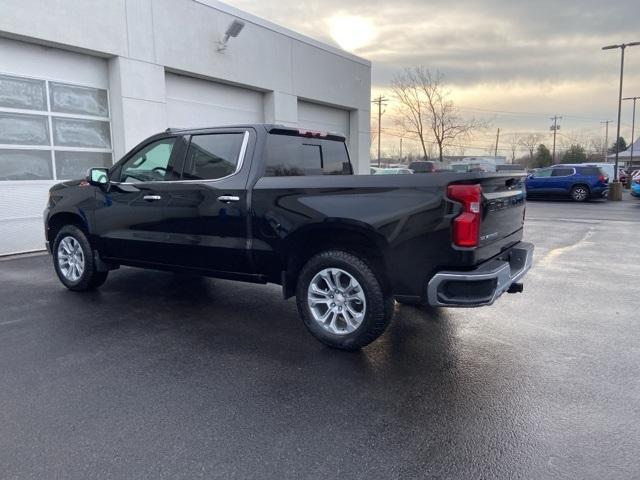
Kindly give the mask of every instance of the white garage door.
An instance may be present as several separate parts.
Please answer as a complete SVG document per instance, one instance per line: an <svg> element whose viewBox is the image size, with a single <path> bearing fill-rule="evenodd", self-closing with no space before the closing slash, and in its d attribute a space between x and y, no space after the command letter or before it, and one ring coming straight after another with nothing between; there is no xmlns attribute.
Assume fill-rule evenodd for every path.
<svg viewBox="0 0 640 480"><path fill-rule="evenodd" d="M108 94L107 66L105 60L49 48L45 48L0 38L0 162L0 255L19 253L44 249L44 231L42 213L47 201L47 190L58 181L83 177L90 166L112 165L112 153Z"/></svg>
<svg viewBox="0 0 640 480"><path fill-rule="evenodd" d="M328 131L345 135L348 142L349 136L349 111L347 110L326 106L305 101L298 101L298 123L301 128L307 128L313 130L324 131Z"/></svg>
<svg viewBox="0 0 640 480"><path fill-rule="evenodd" d="M166 73L167 114L168 122L171 127L182 128L190 128L263 122L263 94L252 90L171 73Z"/></svg>

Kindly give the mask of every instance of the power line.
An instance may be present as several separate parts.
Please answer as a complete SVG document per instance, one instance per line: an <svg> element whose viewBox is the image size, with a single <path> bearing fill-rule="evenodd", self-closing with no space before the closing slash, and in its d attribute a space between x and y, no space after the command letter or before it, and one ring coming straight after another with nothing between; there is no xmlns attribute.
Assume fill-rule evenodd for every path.
<svg viewBox="0 0 640 480"><path fill-rule="evenodd" d="M407 134L403 134L397 133L383 129L383 131L386 135L398 138L403 138L406 140L410 140L419 143L421 139L408 136ZM450 146L457 147L462 147L472 149L483 150L487 150L486 145L474 145L457 143L455 144L451 143ZM499 147L497 151L511 151L511 149L507 147ZM425 140L425 144L429 144L435 146L438 144L434 141L429 141Z"/></svg>
<svg viewBox="0 0 640 480"><path fill-rule="evenodd" d="M525 116L547 118L554 114L538 112L516 111L495 110L471 107L457 107L457 110L471 112L481 112L498 114L502 115ZM589 121L599 121L601 118L568 114L562 113L563 118L568 119L575 119ZM393 118L402 118L400 115L388 114L388 117ZM630 128L631 124L621 123L621 126Z"/></svg>

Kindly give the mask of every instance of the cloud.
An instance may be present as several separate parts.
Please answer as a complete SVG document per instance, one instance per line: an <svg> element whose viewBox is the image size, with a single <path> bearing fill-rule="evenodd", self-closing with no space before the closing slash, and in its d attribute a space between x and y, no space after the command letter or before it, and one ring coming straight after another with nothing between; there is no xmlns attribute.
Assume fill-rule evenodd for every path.
<svg viewBox="0 0 640 480"><path fill-rule="evenodd" d="M354 44L353 52L372 61L372 80L374 91L387 88L394 74L406 66L422 65L444 73L460 104L480 106L484 108L572 114L577 117L593 117L592 128L601 128L597 118L614 118L617 105L617 84L619 72L619 51L601 51L603 45L640 40L640 0L618 0L606 2L599 0L457 0L348 0L308 0L304 2L284 2L276 0L225 0L235 6L327 43L336 44L329 31L329 19L350 16L363 18L375 31L375 41ZM640 95L640 47L628 50L625 71L625 94ZM530 128L531 117L509 116L510 128ZM537 120L546 128L547 119L541 115Z"/></svg>

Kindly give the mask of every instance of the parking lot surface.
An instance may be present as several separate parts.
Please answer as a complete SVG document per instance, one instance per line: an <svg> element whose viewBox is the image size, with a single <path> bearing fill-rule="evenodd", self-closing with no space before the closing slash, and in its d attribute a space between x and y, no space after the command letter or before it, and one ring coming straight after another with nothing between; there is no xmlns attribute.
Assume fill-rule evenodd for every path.
<svg viewBox="0 0 640 480"><path fill-rule="evenodd" d="M56 280L49 255L0 260L0 479L181 478L303 479L334 478L632 479L640 477L640 382L639 265L640 203L629 199L621 203L529 202L525 237L536 244L535 265L526 278L524 294L504 295L494 306L475 309L421 309L397 306L395 321L381 339L357 354L331 350L314 341L298 319L294 300L282 301L278 288L123 268L112 273L101 291L83 294L68 291Z"/></svg>

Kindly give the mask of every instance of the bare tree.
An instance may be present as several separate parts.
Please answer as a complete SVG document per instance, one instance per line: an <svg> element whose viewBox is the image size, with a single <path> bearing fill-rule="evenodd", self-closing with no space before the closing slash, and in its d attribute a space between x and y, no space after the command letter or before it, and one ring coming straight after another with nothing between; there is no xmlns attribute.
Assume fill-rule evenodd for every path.
<svg viewBox="0 0 640 480"><path fill-rule="evenodd" d="M511 151L511 162L512 164L516 163L516 152L519 151L522 146L521 143L521 134L517 133L514 133L510 136L509 147Z"/></svg>
<svg viewBox="0 0 640 480"><path fill-rule="evenodd" d="M394 96L400 105L400 117L397 123L406 133L416 136L421 144L424 155L427 158L427 145L429 138L433 139L438 151L439 160L443 161L443 151L457 139L463 139L469 136L476 130L487 127L487 122L474 119L462 119L450 98L450 91L446 90L443 84L443 76L438 72L434 75L427 69L423 67L406 68L402 73L396 75L391 83Z"/></svg>
<svg viewBox="0 0 640 480"><path fill-rule="evenodd" d="M534 158L535 151L537 147L541 142L544 138L544 136L538 133L530 133L520 137L520 145L528 151L530 159Z"/></svg>
<svg viewBox="0 0 640 480"><path fill-rule="evenodd" d="M600 137L591 137L588 142L588 149L589 153L596 154L603 154L605 151L607 146L605 144L604 140Z"/></svg>

